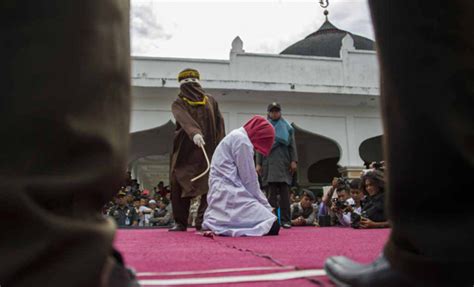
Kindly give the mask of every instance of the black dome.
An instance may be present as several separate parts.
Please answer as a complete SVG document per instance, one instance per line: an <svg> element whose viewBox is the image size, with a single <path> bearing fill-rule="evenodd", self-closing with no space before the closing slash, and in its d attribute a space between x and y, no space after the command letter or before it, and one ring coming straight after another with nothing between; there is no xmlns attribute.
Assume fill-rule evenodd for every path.
<svg viewBox="0 0 474 287"><path fill-rule="evenodd" d="M315 32L309 35L304 39L295 43L284 50L279 54L293 55L312 56L335 57L340 57L340 51L342 44L342 39L348 34L350 34L354 41L355 50L375 50L375 42L367 38L353 34L347 31L341 30L336 27L326 19L322 26Z"/></svg>

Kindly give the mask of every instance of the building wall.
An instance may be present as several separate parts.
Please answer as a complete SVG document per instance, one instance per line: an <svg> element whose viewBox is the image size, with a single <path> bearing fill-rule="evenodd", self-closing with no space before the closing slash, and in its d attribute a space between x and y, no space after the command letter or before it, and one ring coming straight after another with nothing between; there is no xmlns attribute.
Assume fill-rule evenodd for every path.
<svg viewBox="0 0 474 287"><path fill-rule="evenodd" d="M282 104L282 114L289 122L308 132L323 136L336 142L340 149L341 157L339 162L340 166L361 166L363 162L359 155L359 146L366 139L383 134L382 127L378 109L371 107L318 106L317 102L313 105L294 103ZM169 108L176 95L172 97L134 97L133 102L131 128L131 132L154 128L162 125L170 120L175 121ZM240 127L255 114L266 116L266 106L274 100L270 94L266 97L260 97L260 101L251 102L245 101L238 101L234 98L230 101L221 97L217 97L225 123L227 132Z"/></svg>
<svg viewBox="0 0 474 287"><path fill-rule="evenodd" d="M228 132L243 125L254 114L266 115L266 108L268 104L275 101L283 106L282 114L286 119L306 132L322 136L334 142L339 147L340 153L339 165L345 167L354 167L361 166L363 162L359 155L359 146L364 140L383 134L379 108L379 70L375 52L354 50L352 38L348 35L343 41L339 58L314 57L245 53L241 46L232 49L228 60L157 58L132 57L132 106L131 133L159 127L170 120L174 121L170 108L179 91L179 85L176 78L178 73L185 68L194 68L200 71L202 86L218 101ZM302 162L303 168L307 168L312 164L310 155L299 154L306 158Z"/></svg>

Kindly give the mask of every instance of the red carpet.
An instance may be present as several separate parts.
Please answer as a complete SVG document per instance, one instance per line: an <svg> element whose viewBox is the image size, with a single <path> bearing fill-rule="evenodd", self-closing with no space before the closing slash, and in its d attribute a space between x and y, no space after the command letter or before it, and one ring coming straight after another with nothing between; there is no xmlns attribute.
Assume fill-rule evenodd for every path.
<svg viewBox="0 0 474 287"><path fill-rule="evenodd" d="M222 237L207 238L197 234L192 228L189 232L175 233L169 232L165 229L129 230L118 230L114 245L124 256L126 264L135 268L141 281L144 286L164 286L148 280L165 279L202 278L283 273L297 270L322 269L326 257L334 255L345 255L357 261L368 263L377 257L389 235L390 229L366 230L357 230L349 228L325 228L301 227L281 231L279 236L230 238ZM332 286L326 276L312 276L303 278L278 281L267 281L252 283L248 282L240 283L222 283L210 285L201 284L197 286L317 286L313 279L319 281L321 286ZM146 272L159 273L180 271L208 271L191 274L143 274ZM160 281L161 284L172 281ZM229 268L233 270L220 270Z"/></svg>

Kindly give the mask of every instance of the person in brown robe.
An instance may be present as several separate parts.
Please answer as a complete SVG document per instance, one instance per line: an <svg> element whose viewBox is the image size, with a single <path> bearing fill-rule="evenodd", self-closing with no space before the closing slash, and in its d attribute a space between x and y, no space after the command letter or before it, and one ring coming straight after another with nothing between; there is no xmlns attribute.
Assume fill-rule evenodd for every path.
<svg viewBox="0 0 474 287"><path fill-rule="evenodd" d="M172 207L175 224L169 231L186 231L189 214L190 200L194 197L201 196L196 221L196 229L201 230L204 212L207 207L208 174L191 183L191 180L207 169L206 159L201 148L203 144L210 161L216 147L225 135L224 121L215 99L204 91L199 82L200 76L198 71L193 69L185 69L178 76L181 91L177 98L172 105L172 112L176 120L176 129L173 144L173 151L171 155L170 172L171 194Z"/></svg>

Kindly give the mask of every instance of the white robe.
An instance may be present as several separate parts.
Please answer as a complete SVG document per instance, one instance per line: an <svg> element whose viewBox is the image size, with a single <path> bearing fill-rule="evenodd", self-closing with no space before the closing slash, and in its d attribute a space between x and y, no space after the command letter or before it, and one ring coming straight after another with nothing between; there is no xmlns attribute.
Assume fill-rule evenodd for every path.
<svg viewBox="0 0 474 287"><path fill-rule="evenodd" d="M262 236L268 233L277 218L272 212L272 208L265 196L260 189L253 159L254 152L252 144L244 128L239 128L228 134L219 144L214 153L212 160L209 181L209 191L207 197L208 207L204 215L203 229L208 229L219 235L236 237L241 236Z"/></svg>

